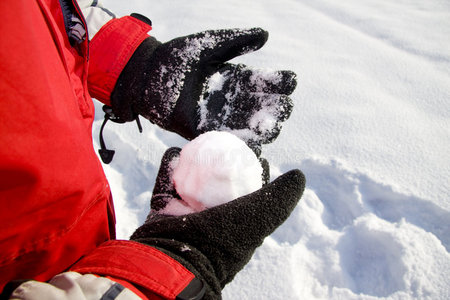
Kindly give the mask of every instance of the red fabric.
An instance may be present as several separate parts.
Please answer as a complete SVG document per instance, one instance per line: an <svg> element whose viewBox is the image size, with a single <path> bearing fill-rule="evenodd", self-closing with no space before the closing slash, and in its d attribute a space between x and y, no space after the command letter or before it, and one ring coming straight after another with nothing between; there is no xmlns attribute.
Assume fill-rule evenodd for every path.
<svg viewBox="0 0 450 300"><path fill-rule="evenodd" d="M154 248L138 243L130 241L110 241L104 243L72 267L71 271L77 272L83 274L87 274L91 273L111 277L128 281L139 288L150 299L160 299L161 296L165 299L173 299L186 288L195 276L181 264L169 256Z"/></svg>
<svg viewBox="0 0 450 300"><path fill-rule="evenodd" d="M153 294L155 293L165 299L175 299L178 294L193 280L195 276L177 261L156 249L136 242L128 241L109 241L101 245L70 269L81 274L86 274L91 273L106 276L110 276L127 281L140 288L149 299L161 299Z"/></svg>
<svg viewBox="0 0 450 300"><path fill-rule="evenodd" d="M71 47L66 34L59 0L17 0L13 1L0 1L0 12L2 37L0 41L0 213L0 292L6 282L17 279L32 279L45 281L66 270L82 257L86 256L73 269L82 273L90 272L132 282L155 299L161 298L148 290L152 290L164 297L172 299L192 280L193 275L177 262L155 249L133 242L106 241L113 237L114 217L108 184L92 145L92 123L94 115L94 106L87 90L88 84L87 41L77 49ZM126 27L128 17L117 22L111 22L109 29L119 24L131 30L118 50L120 60L109 70L100 72L107 60L96 63L95 50L90 60L100 74L109 77L104 87L111 88L112 80L126 63L142 34L133 35L133 27ZM112 42L107 44L112 54L118 45Z"/></svg>
<svg viewBox="0 0 450 300"><path fill-rule="evenodd" d="M137 48L148 35L147 32L151 30L151 26L137 19L128 16L118 19L114 19L105 24L94 37L90 44L90 56L91 58L89 70L89 90L92 96L106 104L110 104L110 97L119 76L121 72Z"/></svg>
<svg viewBox="0 0 450 300"><path fill-rule="evenodd" d="M94 116L94 106L88 91L88 41L74 49L70 44L66 33L59 0L16 0L12 1L0 1L0 28L2 35L0 42L0 247L0 292L8 281L16 279L34 279L46 282L55 275L66 270L81 257L114 236L114 218L109 186L92 145L92 124ZM123 61L133 53L124 53L132 50L136 42L133 32L129 32L130 40L123 40L124 44L119 50ZM113 52L117 44L109 43L109 50ZM99 66L94 61L99 58L91 57L91 64ZM119 65L115 64L114 72L119 72Z"/></svg>
<svg viewBox="0 0 450 300"><path fill-rule="evenodd" d="M108 215L107 211L111 211L110 192L108 184L92 145L92 123L94 115L94 106L87 89L87 42L81 45L78 50L71 47L64 29L63 16L58 0L16 0L12 1L0 1L1 32L0 47L0 226L0 292L6 282L15 279L26 279L31 278L44 281L65 270L83 255L110 238Z"/></svg>

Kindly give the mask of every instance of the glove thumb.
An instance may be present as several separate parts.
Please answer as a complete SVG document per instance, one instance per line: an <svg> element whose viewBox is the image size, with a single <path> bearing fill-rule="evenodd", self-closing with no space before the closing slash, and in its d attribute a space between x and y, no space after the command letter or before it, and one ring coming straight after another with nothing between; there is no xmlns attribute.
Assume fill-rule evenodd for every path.
<svg viewBox="0 0 450 300"><path fill-rule="evenodd" d="M252 28L247 30L239 29L229 29L212 31L206 32L206 35L210 35L217 44L212 48L211 52L206 51L203 60L212 63L216 62L223 63L228 61L238 56L258 50L268 41L268 32L260 28Z"/></svg>
<svg viewBox="0 0 450 300"><path fill-rule="evenodd" d="M170 147L163 155L158 173L154 187L152 195L151 204L151 211L155 213L163 209L167 206L170 201L176 200L180 198L174 187L172 179L172 174L174 166L174 162L178 159L180 155L181 149L176 147Z"/></svg>

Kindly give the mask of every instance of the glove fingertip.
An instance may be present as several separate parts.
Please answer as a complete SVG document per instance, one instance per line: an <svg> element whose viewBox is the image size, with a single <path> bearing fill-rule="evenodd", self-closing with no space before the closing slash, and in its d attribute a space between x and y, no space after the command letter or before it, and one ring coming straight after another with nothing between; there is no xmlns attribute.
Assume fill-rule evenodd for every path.
<svg viewBox="0 0 450 300"><path fill-rule="evenodd" d="M259 27L255 27L255 28L250 29L250 31L256 40L258 41L260 46L262 47L268 40L269 36L269 32Z"/></svg>
<svg viewBox="0 0 450 300"><path fill-rule="evenodd" d="M290 95L293 93L297 86L297 74L291 71L282 71L283 75L284 89L284 94L286 95Z"/></svg>
<svg viewBox="0 0 450 300"><path fill-rule="evenodd" d="M162 161L164 163L170 163L174 158L179 157L181 152L181 148L176 147L172 147L168 149L167 149L163 156Z"/></svg>
<svg viewBox="0 0 450 300"><path fill-rule="evenodd" d="M294 105L293 101L290 97L285 95L281 95L279 101L280 101L280 105L279 108L280 112L279 121L283 122L287 120L290 116L293 110Z"/></svg>
<svg viewBox="0 0 450 300"><path fill-rule="evenodd" d="M235 29L219 31L213 33L220 36L224 40L218 48L214 49L214 53L211 57L210 61L215 63L219 62L223 63L241 55L253 52L261 48L267 42L269 33L261 28L252 28L250 29Z"/></svg>
<svg viewBox="0 0 450 300"><path fill-rule="evenodd" d="M269 35L268 31L266 31L263 29L258 27L256 28L252 28L248 30L247 39L248 37L247 44L243 49L242 54L244 54L252 52L257 50L261 48L265 45L268 40Z"/></svg>
<svg viewBox="0 0 450 300"><path fill-rule="evenodd" d="M176 192L173 186L172 179L172 164L171 166L172 161L180 155L181 149L176 147L172 147L167 150L162 157L160 167L158 173L153 190L153 195L168 194L176 195ZM154 204L151 204L152 209ZM154 196L151 198L155 198Z"/></svg>
<svg viewBox="0 0 450 300"><path fill-rule="evenodd" d="M306 178L304 174L298 169L294 169L277 178L272 184L276 186L280 191L284 191L293 198L299 200L305 188L306 184Z"/></svg>
<svg viewBox="0 0 450 300"><path fill-rule="evenodd" d="M289 172L288 173L292 181L298 188L299 191L300 189L303 193L304 188L305 190L306 182L306 178L304 174L301 170L297 169L294 169Z"/></svg>

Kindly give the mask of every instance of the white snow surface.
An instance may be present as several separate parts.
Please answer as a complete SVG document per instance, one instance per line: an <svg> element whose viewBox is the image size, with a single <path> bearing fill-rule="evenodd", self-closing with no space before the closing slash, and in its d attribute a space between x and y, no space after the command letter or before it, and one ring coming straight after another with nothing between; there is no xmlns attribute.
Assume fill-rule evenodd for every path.
<svg viewBox="0 0 450 300"><path fill-rule="evenodd" d="M138 12L147 16L153 21L152 35L162 41L208 29L262 27L270 32L269 42L261 50L232 60L259 68L290 69L298 74L298 87L292 96L295 106L278 139L263 148L263 156L271 163L272 179L293 168L300 168L307 177L307 187L302 199L290 218L258 249L250 262L224 290L224 299L450 299L450 13L450 1L386 0L297 0L261 1L216 0L170 1L104 0L104 5L120 15ZM142 120L145 133L139 134L135 124L109 124L105 131L106 144L117 151L113 162L105 167L115 200L119 238L126 238L144 221L149 209L149 200L162 155L167 148L186 144L185 140ZM96 148L102 117L99 109L94 128L94 141Z"/></svg>
<svg viewBox="0 0 450 300"><path fill-rule="evenodd" d="M263 171L260 163L254 152L239 138L228 132L211 131L200 135L184 146L173 170L173 182L176 190L183 200L196 212L226 203L262 188L262 177ZM171 215L177 215L165 209L164 212Z"/></svg>

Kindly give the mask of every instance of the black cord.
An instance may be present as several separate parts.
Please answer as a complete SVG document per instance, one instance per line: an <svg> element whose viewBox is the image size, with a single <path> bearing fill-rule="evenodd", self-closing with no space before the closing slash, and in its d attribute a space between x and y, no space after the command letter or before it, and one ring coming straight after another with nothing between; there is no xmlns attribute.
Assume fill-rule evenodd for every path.
<svg viewBox="0 0 450 300"><path fill-rule="evenodd" d="M112 161L112 160L114 156L115 152L116 151L107 149L103 136L103 131L105 126L108 121L109 120L110 120L116 123L124 123L126 122L114 115L112 108L109 106L105 105L103 106L103 110L105 113L104 120L101 126L99 135L100 147L101 147L98 151L100 156L103 163L108 164ZM143 129L138 115L136 113L135 118L139 132L142 133Z"/></svg>
<svg viewBox="0 0 450 300"><path fill-rule="evenodd" d="M103 163L108 164L111 162L114 156L115 152L114 150L110 150L106 148L106 145L103 138L103 130L108 120L110 120L110 115L106 112L105 115L104 120L100 129L99 139L100 141L100 145L101 149L98 150L100 156L103 162Z"/></svg>

